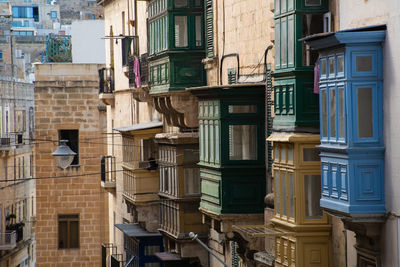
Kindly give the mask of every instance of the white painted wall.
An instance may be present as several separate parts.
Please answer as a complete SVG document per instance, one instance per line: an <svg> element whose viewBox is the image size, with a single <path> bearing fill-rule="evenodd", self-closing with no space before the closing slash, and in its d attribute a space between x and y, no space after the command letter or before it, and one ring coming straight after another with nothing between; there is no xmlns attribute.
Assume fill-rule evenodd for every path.
<svg viewBox="0 0 400 267"><path fill-rule="evenodd" d="M383 64L384 72L384 134L386 150L385 155L385 181L386 211L400 215L400 124L399 116L400 112L400 76L397 68L400 61L400 0L340 0L340 11L339 13L340 29L346 29L372 25L387 24L387 36L385 41L383 50L384 54L384 60ZM399 260L400 246L397 236L399 231L397 224L397 219L390 217L386 220L383 226L381 238L382 266L387 267L400 266Z"/></svg>
<svg viewBox="0 0 400 267"><path fill-rule="evenodd" d="M104 34L104 20L84 20L82 21L74 21L71 27L72 49L72 57L73 63L96 64L105 64L106 61L105 56L105 47Z"/></svg>

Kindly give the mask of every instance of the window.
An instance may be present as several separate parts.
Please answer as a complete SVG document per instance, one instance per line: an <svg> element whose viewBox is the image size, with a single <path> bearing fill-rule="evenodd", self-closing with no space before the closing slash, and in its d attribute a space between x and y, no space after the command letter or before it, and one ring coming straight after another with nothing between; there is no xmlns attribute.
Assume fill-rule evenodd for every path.
<svg viewBox="0 0 400 267"><path fill-rule="evenodd" d="M144 255L147 256L153 256L156 252L160 252L160 246L158 245L146 245L144 248Z"/></svg>
<svg viewBox="0 0 400 267"><path fill-rule="evenodd" d="M57 19L57 11L51 11L51 18L53 19Z"/></svg>
<svg viewBox="0 0 400 267"><path fill-rule="evenodd" d="M26 129L26 111L24 110L16 110L15 113L16 119L15 132L24 132Z"/></svg>
<svg viewBox="0 0 400 267"><path fill-rule="evenodd" d="M316 161L320 161L319 152L320 151L316 148L304 148L303 151L303 159L305 162Z"/></svg>
<svg viewBox="0 0 400 267"><path fill-rule="evenodd" d="M306 219L320 219L322 216L322 211L319 202L320 202L321 194L320 195L321 187L321 176L319 175L305 175L304 178L305 193L306 203L305 210L306 208Z"/></svg>
<svg viewBox="0 0 400 267"><path fill-rule="evenodd" d="M154 141L154 139L143 139L141 140L140 141L140 155L139 168L145 168L149 170L153 170L157 169L158 166L156 161L157 155L157 150L156 145Z"/></svg>
<svg viewBox="0 0 400 267"><path fill-rule="evenodd" d="M357 88L357 105L358 111L357 109L358 118L357 116L358 126L358 138L369 138L373 137L373 112L372 101L372 88Z"/></svg>
<svg viewBox="0 0 400 267"><path fill-rule="evenodd" d="M321 120L322 126L322 135L323 137L327 137L327 105L326 90L322 90L324 91L321 91L321 100L322 118L322 122Z"/></svg>
<svg viewBox="0 0 400 267"><path fill-rule="evenodd" d="M133 150L135 145L134 146L134 142L133 137L129 136L123 136L123 142L122 150L123 162L124 164L133 165L134 163L134 154Z"/></svg>
<svg viewBox="0 0 400 267"><path fill-rule="evenodd" d="M59 140L68 140L67 144L71 149L72 151L76 153L76 154L71 164L72 166L75 165L79 165L79 131L77 130L60 130L59 133Z"/></svg>
<svg viewBox="0 0 400 267"><path fill-rule="evenodd" d="M372 56L356 56L356 71L359 72L371 72L372 70Z"/></svg>
<svg viewBox="0 0 400 267"><path fill-rule="evenodd" d="M344 88L339 88L338 90L338 94L339 100L338 98L339 104L338 103L339 120L339 138L342 138L342 140L345 136L345 115L344 96Z"/></svg>
<svg viewBox="0 0 400 267"><path fill-rule="evenodd" d="M174 4L176 8L182 7L186 7L188 3L186 2L189 0L174 0Z"/></svg>
<svg viewBox="0 0 400 267"><path fill-rule="evenodd" d="M336 93L335 89L330 89L330 104L329 102L330 108L330 137L336 138Z"/></svg>
<svg viewBox="0 0 400 267"><path fill-rule="evenodd" d="M77 214L73 214L69 215L58 215L58 248L60 249L73 248L79 248L79 215Z"/></svg>
<svg viewBox="0 0 400 267"><path fill-rule="evenodd" d="M3 59L3 53L4 52L0 51L0 61L4 60Z"/></svg>
<svg viewBox="0 0 400 267"><path fill-rule="evenodd" d="M199 194L200 192L200 174L199 169L196 165L199 159L198 154L198 150L189 149L185 149L184 152L184 182L185 190L184 194L187 195L192 195Z"/></svg>
<svg viewBox="0 0 400 267"><path fill-rule="evenodd" d="M32 7L26 6L28 7L22 6L13 6L12 9L13 18L33 18L35 22L38 22L39 20L39 12L38 7Z"/></svg>
<svg viewBox="0 0 400 267"><path fill-rule="evenodd" d="M277 171L276 170L274 179L275 185L275 193L274 191L275 197L275 206L276 214L280 215L280 183L279 172Z"/></svg>
<svg viewBox="0 0 400 267"><path fill-rule="evenodd" d="M174 26L175 34L175 47L187 47L188 45L188 29L187 16L175 16Z"/></svg>
<svg viewBox="0 0 400 267"><path fill-rule="evenodd" d="M305 6L320 6L321 4L321 0L305 0Z"/></svg>
<svg viewBox="0 0 400 267"><path fill-rule="evenodd" d="M257 160L257 125L229 125L229 160Z"/></svg>
<svg viewBox="0 0 400 267"><path fill-rule="evenodd" d="M237 81L236 69L228 69L228 84L235 84Z"/></svg>
<svg viewBox="0 0 400 267"><path fill-rule="evenodd" d="M255 105L229 105L228 110L229 114L242 113L256 113L257 111L257 106Z"/></svg>
<svg viewBox="0 0 400 267"><path fill-rule="evenodd" d="M201 47L203 43L202 32L202 17L200 16L195 16L195 46L197 47Z"/></svg>

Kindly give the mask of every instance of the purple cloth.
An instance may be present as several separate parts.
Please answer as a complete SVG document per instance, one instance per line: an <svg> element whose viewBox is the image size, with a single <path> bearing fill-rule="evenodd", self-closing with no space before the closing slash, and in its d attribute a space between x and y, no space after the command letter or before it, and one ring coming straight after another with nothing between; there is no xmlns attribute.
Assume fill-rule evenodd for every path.
<svg viewBox="0 0 400 267"><path fill-rule="evenodd" d="M141 83L140 70L140 63L138 58L136 57L135 56L134 64L134 68L135 80L136 86L137 88L141 87Z"/></svg>
<svg viewBox="0 0 400 267"><path fill-rule="evenodd" d="M314 94L319 94L319 67L318 63L316 63L314 69Z"/></svg>

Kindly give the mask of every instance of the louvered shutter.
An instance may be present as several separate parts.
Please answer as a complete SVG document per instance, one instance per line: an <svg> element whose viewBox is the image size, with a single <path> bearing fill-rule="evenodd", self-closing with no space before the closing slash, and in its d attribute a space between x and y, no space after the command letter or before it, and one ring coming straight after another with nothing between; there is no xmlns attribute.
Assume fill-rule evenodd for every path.
<svg viewBox="0 0 400 267"><path fill-rule="evenodd" d="M213 25L213 0L205 0L205 15L206 43L206 56L209 57L214 57L214 44Z"/></svg>

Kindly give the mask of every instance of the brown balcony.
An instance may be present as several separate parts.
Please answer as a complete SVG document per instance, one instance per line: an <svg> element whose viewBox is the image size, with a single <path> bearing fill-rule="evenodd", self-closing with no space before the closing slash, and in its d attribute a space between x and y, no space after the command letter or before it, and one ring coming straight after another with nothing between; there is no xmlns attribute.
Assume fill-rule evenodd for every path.
<svg viewBox="0 0 400 267"><path fill-rule="evenodd" d="M114 191L116 187L116 172L115 174L116 166L115 157L113 156L103 156L101 159L101 186L105 189Z"/></svg>
<svg viewBox="0 0 400 267"><path fill-rule="evenodd" d="M199 200L182 201L170 200L164 199L160 205L160 228L159 230L163 232L176 239L189 239L188 232L195 232L201 235L206 233L207 229L206 225L202 224L201 214L198 210L199 204Z"/></svg>
<svg viewBox="0 0 400 267"><path fill-rule="evenodd" d="M1 137L0 140L0 150L10 150L11 148L11 138L9 137Z"/></svg>
<svg viewBox="0 0 400 267"><path fill-rule="evenodd" d="M154 200L158 199L158 195L157 195L159 187L158 170L153 170L139 169L131 170L127 168L123 167L123 196L128 200L133 203L145 202Z"/></svg>
<svg viewBox="0 0 400 267"><path fill-rule="evenodd" d="M114 79L115 81L114 73L114 69L112 68L103 68L98 70L99 74L99 98L104 104L109 105L114 105Z"/></svg>
<svg viewBox="0 0 400 267"><path fill-rule="evenodd" d="M11 232L1 233L0 234L0 250L10 250L16 247L17 239L17 232L15 231L9 231Z"/></svg>

